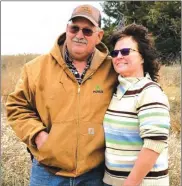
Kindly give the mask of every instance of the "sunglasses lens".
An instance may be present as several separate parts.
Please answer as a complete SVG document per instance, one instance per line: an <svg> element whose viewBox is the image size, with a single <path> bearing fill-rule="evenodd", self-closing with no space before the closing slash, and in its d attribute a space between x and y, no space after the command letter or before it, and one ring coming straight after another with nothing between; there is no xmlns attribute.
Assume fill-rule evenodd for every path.
<svg viewBox="0 0 182 186"><path fill-rule="evenodd" d="M74 34L75 34L79 31L79 27L75 25L73 25L69 27L69 31Z"/></svg>
<svg viewBox="0 0 182 186"><path fill-rule="evenodd" d="M69 32L75 34L79 32L80 29L81 28L76 25L70 25L69 28ZM92 36L93 32L91 29L87 28L82 28L84 29L81 29L84 35L87 36Z"/></svg>
<svg viewBox="0 0 182 186"><path fill-rule="evenodd" d="M91 29L87 28L83 28L82 31L85 36L90 36L94 33L93 32Z"/></svg>
<svg viewBox="0 0 182 186"><path fill-rule="evenodd" d="M119 50L113 50L111 53L112 58L113 57L117 57L119 52Z"/></svg>
<svg viewBox="0 0 182 186"><path fill-rule="evenodd" d="M129 55L130 51L130 48L123 48L125 49L117 50L113 50L111 53L112 58L113 57L117 57L119 53L120 52L122 56L126 56Z"/></svg>
<svg viewBox="0 0 182 186"><path fill-rule="evenodd" d="M125 49L121 49L120 51L123 56L125 56L129 55L130 51L130 49L128 48L123 48Z"/></svg>

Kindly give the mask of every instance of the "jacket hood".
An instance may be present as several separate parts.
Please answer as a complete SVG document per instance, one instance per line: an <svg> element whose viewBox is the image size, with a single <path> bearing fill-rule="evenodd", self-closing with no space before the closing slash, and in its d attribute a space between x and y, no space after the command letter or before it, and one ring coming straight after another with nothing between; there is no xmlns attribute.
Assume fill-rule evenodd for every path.
<svg viewBox="0 0 182 186"><path fill-rule="evenodd" d="M63 33L63 34L59 36L50 52L50 53L63 68L67 68L67 66L64 60L64 53L66 45L66 41L65 43L66 37L66 33ZM93 58L90 68L94 70L97 69L108 56L109 52L108 49L104 43L100 42L97 46L96 44L96 49Z"/></svg>

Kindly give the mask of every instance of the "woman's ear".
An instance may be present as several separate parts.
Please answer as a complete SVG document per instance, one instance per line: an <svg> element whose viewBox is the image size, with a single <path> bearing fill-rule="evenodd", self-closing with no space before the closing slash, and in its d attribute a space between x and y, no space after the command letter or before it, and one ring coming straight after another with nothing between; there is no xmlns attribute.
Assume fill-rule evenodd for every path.
<svg viewBox="0 0 182 186"><path fill-rule="evenodd" d="M98 32L98 36L97 39L96 44L99 44L101 41L103 37L104 33L104 31L100 29Z"/></svg>

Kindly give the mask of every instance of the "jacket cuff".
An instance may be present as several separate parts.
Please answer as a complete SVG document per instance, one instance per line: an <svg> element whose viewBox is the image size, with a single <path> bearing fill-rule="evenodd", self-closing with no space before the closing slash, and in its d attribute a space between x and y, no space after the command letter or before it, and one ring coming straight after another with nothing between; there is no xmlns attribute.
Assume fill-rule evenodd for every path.
<svg viewBox="0 0 182 186"><path fill-rule="evenodd" d="M144 143L143 147L146 148L150 149L160 154L164 149L167 145L168 144L162 141L148 139L144 139Z"/></svg>

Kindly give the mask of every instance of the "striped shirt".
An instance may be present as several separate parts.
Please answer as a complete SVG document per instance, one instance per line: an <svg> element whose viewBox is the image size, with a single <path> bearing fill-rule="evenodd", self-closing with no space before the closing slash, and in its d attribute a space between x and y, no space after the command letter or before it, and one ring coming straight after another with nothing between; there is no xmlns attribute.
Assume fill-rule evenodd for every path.
<svg viewBox="0 0 182 186"><path fill-rule="evenodd" d="M152 169L142 181L141 186L169 186L168 167L168 146L167 142L170 126L169 105L167 97L161 89L159 85L151 80L148 73L144 78L122 78L120 75L118 78L120 82L107 110L104 119L104 126L106 145L105 159L106 167L104 179L104 182L110 185L117 186L121 186L124 181L127 177L132 169L140 151L144 147L156 151L160 154Z"/></svg>

